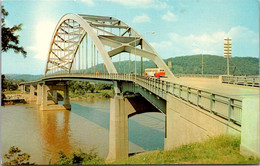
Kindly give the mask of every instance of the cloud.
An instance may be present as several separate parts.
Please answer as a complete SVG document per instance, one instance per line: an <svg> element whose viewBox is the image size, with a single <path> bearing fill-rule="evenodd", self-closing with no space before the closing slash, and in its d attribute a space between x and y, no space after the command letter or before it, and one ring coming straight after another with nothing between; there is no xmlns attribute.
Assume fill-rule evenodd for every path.
<svg viewBox="0 0 260 166"><path fill-rule="evenodd" d="M154 47L157 48L168 48L172 46L172 42L170 41L162 41L158 43L154 42L149 43Z"/></svg>
<svg viewBox="0 0 260 166"><path fill-rule="evenodd" d="M35 54L34 58L41 60L47 60L48 54L49 49L52 35L54 31L56 24L56 22L50 19L42 19L42 20L38 22L34 28L32 36L33 34L34 36L34 44L26 48L31 51ZM47 25L49 26L46 26Z"/></svg>
<svg viewBox="0 0 260 166"><path fill-rule="evenodd" d="M94 6L94 4L93 0L80 0L80 1L85 3L89 6ZM78 0L73 0L76 1Z"/></svg>
<svg viewBox="0 0 260 166"><path fill-rule="evenodd" d="M236 56L241 57L245 56L252 57L258 57L259 52L258 47L259 44L258 33L251 30L245 27L237 26L232 28L228 31L218 31L211 34L205 33L201 35L194 35L192 34L184 36L176 33L168 33L169 40L162 41L158 43L151 43L152 46L157 50L159 54L165 56L164 58L168 57L177 56L189 55L198 54L211 54L216 55L223 56L223 49L224 38L228 37L232 37L232 56Z"/></svg>
<svg viewBox="0 0 260 166"><path fill-rule="evenodd" d="M142 15L134 17L133 22L135 23L139 23L150 22L151 21L150 17L145 14Z"/></svg>
<svg viewBox="0 0 260 166"><path fill-rule="evenodd" d="M168 21L173 22L177 21L177 16L172 13L173 12L168 11L165 15L162 16L162 19Z"/></svg>
<svg viewBox="0 0 260 166"><path fill-rule="evenodd" d="M167 6L166 2L162 2L158 0L107 0L105 1L111 2L118 3L125 6L137 8L150 8L159 9L163 9L167 8Z"/></svg>

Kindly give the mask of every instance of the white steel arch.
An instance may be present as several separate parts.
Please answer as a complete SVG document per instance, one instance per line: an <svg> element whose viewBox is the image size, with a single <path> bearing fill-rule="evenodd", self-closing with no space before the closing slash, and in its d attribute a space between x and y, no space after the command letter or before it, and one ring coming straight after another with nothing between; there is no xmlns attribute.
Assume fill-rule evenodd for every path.
<svg viewBox="0 0 260 166"><path fill-rule="evenodd" d="M46 66L45 75L50 71L57 69L65 71L68 73L70 73L77 51L81 42L87 34L91 39L99 53L108 72L109 73L117 73L116 69L112 62L111 57L112 57L122 52L126 52L140 56L152 60L159 68L164 68L168 77L173 78L173 75L167 66L164 62L148 42L132 28L130 26L118 19L111 17L99 16L78 14L65 14L59 21L55 29L51 42ZM119 30L119 34L113 32L107 29ZM105 46L112 48L111 50L106 50ZM102 35L97 33L97 31L102 32Z"/></svg>

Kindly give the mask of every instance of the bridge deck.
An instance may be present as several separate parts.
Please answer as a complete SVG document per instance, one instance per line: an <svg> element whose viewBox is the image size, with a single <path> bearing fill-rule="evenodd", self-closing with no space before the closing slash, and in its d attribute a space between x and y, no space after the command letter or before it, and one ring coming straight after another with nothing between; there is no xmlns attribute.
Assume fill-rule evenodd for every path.
<svg viewBox="0 0 260 166"><path fill-rule="evenodd" d="M185 77L183 78L170 79L168 78L162 78L162 80L165 80L170 81L175 83L184 85L200 89L206 90L211 92L220 94L232 97L233 98L241 99L244 97L253 96L258 97L259 95L259 88L255 87L251 87L239 85L226 84L220 83L218 79L208 78L189 78Z"/></svg>

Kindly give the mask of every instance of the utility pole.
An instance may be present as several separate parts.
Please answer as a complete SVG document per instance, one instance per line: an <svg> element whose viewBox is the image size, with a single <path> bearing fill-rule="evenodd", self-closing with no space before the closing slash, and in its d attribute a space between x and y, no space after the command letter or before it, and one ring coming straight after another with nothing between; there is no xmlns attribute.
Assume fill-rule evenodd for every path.
<svg viewBox="0 0 260 166"><path fill-rule="evenodd" d="M229 38L224 38L224 57L227 58L227 75L229 75L229 58L233 57L232 56L232 42L231 41L232 39L228 37Z"/></svg>

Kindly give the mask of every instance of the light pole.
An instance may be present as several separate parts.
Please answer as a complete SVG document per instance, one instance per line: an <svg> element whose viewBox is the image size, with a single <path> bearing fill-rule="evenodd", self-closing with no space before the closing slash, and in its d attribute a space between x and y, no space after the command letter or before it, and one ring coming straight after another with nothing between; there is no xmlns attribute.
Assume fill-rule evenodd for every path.
<svg viewBox="0 0 260 166"><path fill-rule="evenodd" d="M202 76L204 72L203 65L203 58L204 50L200 48L194 43L192 44L194 48L195 47L198 48L201 52L202 60L201 64L202 68L201 70L201 74Z"/></svg>
<svg viewBox="0 0 260 166"><path fill-rule="evenodd" d="M224 38L224 57L228 58L227 59L227 75L229 75L229 58L233 57L232 56L232 42L231 41L232 39L228 37L226 38Z"/></svg>

